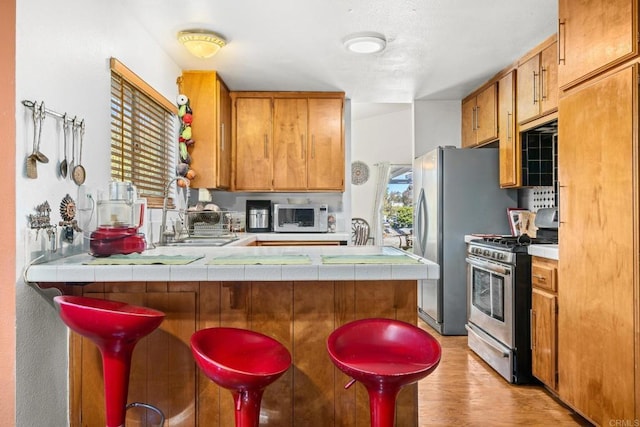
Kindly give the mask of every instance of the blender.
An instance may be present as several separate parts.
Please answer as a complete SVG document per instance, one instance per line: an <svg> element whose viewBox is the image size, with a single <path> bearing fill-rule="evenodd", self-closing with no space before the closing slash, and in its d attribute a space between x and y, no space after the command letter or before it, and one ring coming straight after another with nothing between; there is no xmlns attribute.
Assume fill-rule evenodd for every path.
<svg viewBox="0 0 640 427"><path fill-rule="evenodd" d="M143 225L146 200L137 197L136 187L131 182L117 181L111 181L107 192L100 192L97 203L97 229L92 232L90 239L90 253L94 256L106 256L117 254L141 253L147 248L144 234L138 231Z"/></svg>

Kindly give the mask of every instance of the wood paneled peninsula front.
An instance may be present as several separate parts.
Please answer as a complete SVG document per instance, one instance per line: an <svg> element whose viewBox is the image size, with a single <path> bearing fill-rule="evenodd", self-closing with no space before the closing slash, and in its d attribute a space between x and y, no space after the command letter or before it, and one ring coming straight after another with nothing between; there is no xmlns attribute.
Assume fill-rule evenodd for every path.
<svg viewBox="0 0 640 427"><path fill-rule="evenodd" d="M147 402L161 408L171 426L233 426L233 402L229 392L217 387L196 368L189 347L191 333L203 328L218 326L246 328L264 333L283 343L291 353L293 362L288 372L265 391L261 413L261 426L369 426L368 397L362 384L344 390L349 378L333 367L326 351L326 339L331 332L344 323L361 318L374 317L394 318L415 324L417 320L416 302L417 294L416 280L439 277L438 265L423 259L411 264L389 263L373 264L357 264L353 262L334 264L323 263L323 256L364 255L412 256L393 248L344 246L282 247L161 248L144 252L145 256L164 255L203 256L187 265L85 265L93 259L87 253L29 267L25 279L42 287L56 286L69 293L117 300L156 308L166 313L166 319L157 330L139 342L133 356L129 401ZM101 359L94 344L74 333L69 334L69 384L70 426L104 425ZM397 426L418 426L417 384L401 390L397 404ZM219 257L288 257L293 259L301 255L310 258L309 264L259 265L213 265L211 261ZM142 414L129 411L127 425L134 425Z"/></svg>

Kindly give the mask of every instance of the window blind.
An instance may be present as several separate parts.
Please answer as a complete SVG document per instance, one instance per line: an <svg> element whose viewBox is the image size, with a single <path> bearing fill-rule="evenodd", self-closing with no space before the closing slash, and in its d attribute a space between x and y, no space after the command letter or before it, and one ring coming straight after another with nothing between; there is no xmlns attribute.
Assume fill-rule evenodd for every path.
<svg viewBox="0 0 640 427"><path fill-rule="evenodd" d="M161 206L166 184L171 178L175 154L174 141L176 137L174 125L176 121L175 114L166 107L167 101L163 98L160 102L142 90L112 66L111 77L111 176L113 180L130 181L137 187L140 197L146 197L150 206Z"/></svg>

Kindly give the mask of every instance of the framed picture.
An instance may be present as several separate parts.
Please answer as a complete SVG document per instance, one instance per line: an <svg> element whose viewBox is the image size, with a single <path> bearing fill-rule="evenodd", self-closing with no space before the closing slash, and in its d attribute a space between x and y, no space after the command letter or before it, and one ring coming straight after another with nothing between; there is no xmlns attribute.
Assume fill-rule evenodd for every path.
<svg viewBox="0 0 640 427"><path fill-rule="evenodd" d="M515 208L508 208L507 211L511 232L513 236L519 236L521 233L520 221L521 219L520 214L524 212L529 212L525 209Z"/></svg>

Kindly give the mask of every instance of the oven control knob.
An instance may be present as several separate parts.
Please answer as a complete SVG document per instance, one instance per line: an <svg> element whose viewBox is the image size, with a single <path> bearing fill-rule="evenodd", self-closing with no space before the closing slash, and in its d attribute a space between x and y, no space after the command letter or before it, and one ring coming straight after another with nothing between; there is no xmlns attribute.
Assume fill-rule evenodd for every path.
<svg viewBox="0 0 640 427"><path fill-rule="evenodd" d="M495 252L491 252L493 253L491 254L493 258L498 259L499 259L499 253L494 251Z"/></svg>

